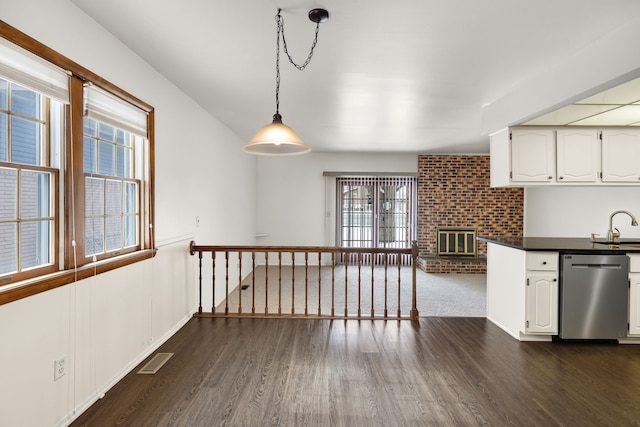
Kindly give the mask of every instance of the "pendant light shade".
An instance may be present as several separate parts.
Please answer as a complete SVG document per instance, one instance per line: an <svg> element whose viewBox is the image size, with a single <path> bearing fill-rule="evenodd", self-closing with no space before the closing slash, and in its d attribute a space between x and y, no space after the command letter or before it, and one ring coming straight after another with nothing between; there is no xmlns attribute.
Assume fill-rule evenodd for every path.
<svg viewBox="0 0 640 427"><path fill-rule="evenodd" d="M294 62L288 51L287 46L286 39L284 35L284 22L281 13L281 9L278 9L276 16L277 29L276 56L276 92L275 90L276 111L273 117L273 122L259 129L250 142L243 147L243 151L251 154L264 155L292 155L303 154L311 151L311 148L304 143L294 130L282 123L282 117L279 112L280 69L280 40L282 39L284 50L289 60L298 70L302 71L310 62L317 42L319 29L319 24L328 20L329 15L327 11L323 9L314 9L309 12L309 19L316 24L315 36L308 56L305 62L299 65Z"/></svg>
<svg viewBox="0 0 640 427"><path fill-rule="evenodd" d="M260 128L250 142L243 147L243 151L251 154L266 155L290 155L303 154L308 152L312 149L304 143L293 129L282 123L282 119L281 115L276 113L273 118L273 122Z"/></svg>

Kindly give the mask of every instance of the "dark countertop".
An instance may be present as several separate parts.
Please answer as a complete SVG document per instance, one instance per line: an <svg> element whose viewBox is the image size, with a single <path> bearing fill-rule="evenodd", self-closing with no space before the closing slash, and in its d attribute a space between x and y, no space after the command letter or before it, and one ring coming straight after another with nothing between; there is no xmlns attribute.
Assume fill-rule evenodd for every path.
<svg viewBox="0 0 640 427"><path fill-rule="evenodd" d="M640 253L640 238L634 239L617 239L615 244L611 245L604 239L596 239L595 243L588 238L564 238L542 237L502 236L494 237L478 237L477 240L489 243L492 243L527 251L555 251L563 253L569 252L574 253Z"/></svg>

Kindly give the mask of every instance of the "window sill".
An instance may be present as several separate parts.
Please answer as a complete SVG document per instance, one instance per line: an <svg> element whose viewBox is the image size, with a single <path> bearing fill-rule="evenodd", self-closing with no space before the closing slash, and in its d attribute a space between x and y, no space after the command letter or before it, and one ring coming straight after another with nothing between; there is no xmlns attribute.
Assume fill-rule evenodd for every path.
<svg viewBox="0 0 640 427"><path fill-rule="evenodd" d="M46 275L0 287L0 305L5 304L69 284L99 274L155 257L157 249L148 249L106 260L88 264L78 268L77 270L67 270Z"/></svg>

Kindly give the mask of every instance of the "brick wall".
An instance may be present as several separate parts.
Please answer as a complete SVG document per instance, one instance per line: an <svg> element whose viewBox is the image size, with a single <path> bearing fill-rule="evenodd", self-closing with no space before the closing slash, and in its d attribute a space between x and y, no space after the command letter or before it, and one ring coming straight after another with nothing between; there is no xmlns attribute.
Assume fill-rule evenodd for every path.
<svg viewBox="0 0 640 427"><path fill-rule="evenodd" d="M418 244L421 249L420 256L425 258L419 264L423 270L433 273L486 273L486 244L478 241L478 259L470 260L457 260L436 259L436 227L476 227L479 236L502 236L523 235L523 211L524 191L520 188L490 188L490 165L489 156L419 155L418 160L419 179L418 186Z"/></svg>

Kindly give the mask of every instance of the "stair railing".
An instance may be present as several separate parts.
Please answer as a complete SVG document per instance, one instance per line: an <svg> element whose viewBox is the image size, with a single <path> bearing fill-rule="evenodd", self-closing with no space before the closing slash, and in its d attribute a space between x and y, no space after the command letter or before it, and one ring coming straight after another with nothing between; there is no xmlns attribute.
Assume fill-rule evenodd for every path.
<svg viewBox="0 0 640 427"><path fill-rule="evenodd" d="M190 244L190 254L198 256L198 311L193 315L200 317L285 317L347 319L418 319L416 295L416 268L419 249L415 240L410 248L367 248L308 246L249 246L197 245L193 240ZM203 267L211 273L211 286L207 289L203 288ZM211 299L211 312L206 312L203 308L204 297ZM284 310L284 296L290 298L290 311ZM370 283L363 285L362 272L370 276ZM317 311L310 309L310 298L314 298L313 304L317 303ZM208 267L203 254L209 254L211 261ZM273 299L277 299L277 308L270 309ZM245 310L242 302L251 304L250 310ZM407 311L402 313L403 305L411 304ZM263 309L257 309L255 305L263 303ZM220 276L224 274L224 283L220 284ZM275 291L271 282L275 280L277 285ZM363 314L363 307L371 309ZM353 278L355 268L358 276ZM263 296L265 301L256 301ZM407 278L407 268L411 278ZM237 304L234 311L233 300Z"/></svg>

